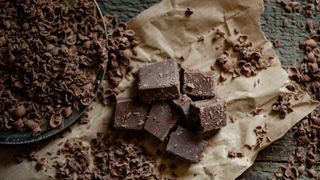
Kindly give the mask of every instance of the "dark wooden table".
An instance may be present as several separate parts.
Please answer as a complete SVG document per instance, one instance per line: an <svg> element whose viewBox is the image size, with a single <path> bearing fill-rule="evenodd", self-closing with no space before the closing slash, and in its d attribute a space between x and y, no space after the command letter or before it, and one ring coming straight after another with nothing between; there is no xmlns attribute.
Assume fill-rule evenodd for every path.
<svg viewBox="0 0 320 180"><path fill-rule="evenodd" d="M265 0L265 10L261 17L261 22L262 28L268 38L272 42L279 40L280 44L279 48L275 49L285 69L290 65L295 65L303 58L303 51L298 48L299 42L305 38L308 34L308 31L306 30L305 23L308 18L303 14L291 13L287 13L279 4L275 3L275 0ZM260 152L253 166L244 173L241 177L247 179L271 179L275 177L274 173L279 166L287 164L289 155L293 153L295 148L294 146L295 142L293 138L293 132L289 131L284 137L275 142L264 150ZM127 21L135 16L145 9L160 1L161 0L100 0L99 2L105 14L112 14L117 16L122 21ZM305 175L298 179L309 179ZM319 22L320 16L313 18ZM287 20L287 27L284 25ZM318 165L318 171L320 168Z"/></svg>

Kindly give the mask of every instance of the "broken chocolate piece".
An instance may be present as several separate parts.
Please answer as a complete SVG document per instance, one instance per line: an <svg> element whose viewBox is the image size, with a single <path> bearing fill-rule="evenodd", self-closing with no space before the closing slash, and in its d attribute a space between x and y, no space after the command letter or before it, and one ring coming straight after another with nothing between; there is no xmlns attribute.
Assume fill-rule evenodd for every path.
<svg viewBox="0 0 320 180"><path fill-rule="evenodd" d="M169 141L166 147L166 151L188 162L192 163L196 163L200 161L201 159L202 153L207 143L207 142L199 138L185 129L180 126L179 125L175 132L171 133L169 139Z"/></svg>
<svg viewBox="0 0 320 180"><path fill-rule="evenodd" d="M156 102L152 107L148 118L145 124L144 129L151 134L157 138L161 141L162 141L166 138L169 133L169 132L176 124L178 120L178 117L171 108L166 102Z"/></svg>
<svg viewBox="0 0 320 180"><path fill-rule="evenodd" d="M150 65L141 68L139 72L139 84L138 82L139 97L141 101L156 101L174 99L178 98L180 94L180 89L179 72L178 65L175 59L170 59Z"/></svg>
<svg viewBox="0 0 320 180"><path fill-rule="evenodd" d="M196 123L199 127L198 131L202 133L208 132L210 131L219 129L225 126L226 126L227 122L226 111L226 103L224 100L220 99L209 99L207 100L203 100L194 102L191 106L191 109L190 114L192 117L193 121L196 121Z"/></svg>
<svg viewBox="0 0 320 180"><path fill-rule="evenodd" d="M118 129L122 129L135 131L139 131L143 130L144 125L146 119L148 115L148 104L147 104L129 99L124 100L118 101L116 106L114 120L114 128Z"/></svg>
<svg viewBox="0 0 320 180"><path fill-rule="evenodd" d="M189 114L190 107L192 102L192 99L186 95L185 94L181 96L180 95L179 99L176 99L172 101L174 105L180 112L181 113L182 113L185 118L188 118Z"/></svg>
<svg viewBox="0 0 320 180"><path fill-rule="evenodd" d="M214 90L215 86L215 82L214 75L212 72L202 73L200 71L194 70L195 71L189 70L184 70L184 74L183 81L184 81L183 88L183 92L193 97L200 98L207 98L214 97L215 95Z"/></svg>

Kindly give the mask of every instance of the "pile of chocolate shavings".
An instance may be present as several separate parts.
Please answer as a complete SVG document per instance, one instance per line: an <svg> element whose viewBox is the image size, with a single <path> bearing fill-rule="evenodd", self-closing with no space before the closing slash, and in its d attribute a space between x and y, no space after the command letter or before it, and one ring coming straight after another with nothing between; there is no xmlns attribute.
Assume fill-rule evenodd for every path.
<svg viewBox="0 0 320 180"><path fill-rule="evenodd" d="M57 152L63 156L64 161L56 161L55 165L56 171L56 178L63 179L67 179L71 178L76 179L131 179L163 179L156 167L156 161L155 156L149 154L145 148L140 143L141 139L134 137L123 137L114 133L109 136L104 136L100 133L98 133L96 138L92 140L90 145L85 144L81 139L68 139L63 148Z"/></svg>
<svg viewBox="0 0 320 180"><path fill-rule="evenodd" d="M139 138L117 137L113 137L116 135L108 136L103 136L98 134L97 138L92 141L92 148L93 154L95 158L94 161L97 166L97 171L102 174L106 174L112 179L161 179L161 176L158 172L156 166L156 161L155 156L148 153L146 149L143 145L139 144Z"/></svg>
<svg viewBox="0 0 320 180"><path fill-rule="evenodd" d="M54 166L56 169L56 178L61 179L92 179L92 173L89 169L90 160L89 159L89 146L85 144L79 139L68 139L64 145L63 149L58 150L58 154L63 154L64 158L63 157L63 161L55 161L55 165Z"/></svg>
<svg viewBox="0 0 320 180"><path fill-rule="evenodd" d="M320 90L319 92L320 84L320 72L319 68L320 60L320 49L317 44L316 40L318 39L318 35L312 34L314 35L311 35L302 42L301 42L300 46L304 51L305 56L299 66L300 67L288 67L288 71L289 77L293 80L297 82L304 87L304 89L308 91L315 99L320 100Z"/></svg>
<svg viewBox="0 0 320 180"><path fill-rule="evenodd" d="M275 177L281 177L285 176L287 178L291 178L295 179L305 173L312 178L319 178L319 171L315 170L319 161L320 145L319 142L320 135L319 131L320 125L320 121L319 110L316 110L301 120L298 124L293 127L294 135L296 142L295 150L289 158L287 165L279 168L277 172L275 172Z"/></svg>
<svg viewBox="0 0 320 180"><path fill-rule="evenodd" d="M225 81L229 73L234 78L238 77L242 75L247 77L251 77L257 75L257 73L263 69L265 69L271 65L273 57L270 57L267 61L262 59L262 49L255 49L251 41L250 42L247 35L234 35L236 36L231 36L225 39L226 43L230 46L231 49L225 51L217 58L216 63L222 71L220 77L220 81ZM238 59L233 60L230 56L230 50L236 53Z"/></svg>
<svg viewBox="0 0 320 180"><path fill-rule="evenodd" d="M108 39L108 48L109 46L108 55L109 58L105 77L106 83L102 84L97 94L97 100L104 105L108 105L112 102L115 102L115 96L120 92L117 87L122 80L128 75L132 68L131 65L131 57L136 54L134 49L138 44L134 37L135 36L135 32L127 27L126 23L118 23L116 18L113 16L106 16L105 18L109 36Z"/></svg>
<svg viewBox="0 0 320 180"><path fill-rule="evenodd" d="M108 54L109 59L108 63L106 76L105 76L110 83L115 86L119 85L121 81L131 70L130 62L131 60L131 56L135 54L134 47L136 47L138 44L134 37L135 36L135 32L127 27L127 23L117 23L117 19L115 17L109 16L105 18L108 28L109 35L108 42L109 49Z"/></svg>
<svg viewBox="0 0 320 180"><path fill-rule="evenodd" d="M54 128L62 126L65 119L71 116L73 112L79 109L79 107L89 105L93 96L93 85L95 81L97 71L104 68L107 57L107 51L105 47L105 33L102 19L97 11L93 1L85 0L79 0L73 8L68 7L64 0L50 0L34 1L28 0L24 1L19 0L15 1L0 1L0 26L3 27L0 31L0 115L0 132L11 131L18 132L23 131L35 134L41 131L40 125L44 124L49 127Z"/></svg>
<svg viewBox="0 0 320 180"><path fill-rule="evenodd" d="M275 112L279 113L279 117L282 119L284 119L288 113L294 112L293 111L292 105L290 101L292 97L290 94L283 93L279 95L276 102L272 105L272 110Z"/></svg>
<svg viewBox="0 0 320 180"><path fill-rule="evenodd" d="M295 142L295 150L288 158L288 164L284 166L279 167L275 174L276 178L292 179L296 179L305 174L306 174L311 178L319 178L319 171L316 170L319 162L320 144L319 145L320 131L319 129L320 125L319 107L317 109L304 118L293 127L293 130ZM288 73L290 78L298 83L302 88L306 90L313 99L320 100L320 95L319 91L320 83L320 73L319 69L320 59L320 49L317 42L319 39L319 34L318 27L314 26L312 19L308 19L306 22L307 29L311 34L300 43L300 48L304 50L304 57L300 64L296 67L292 66L288 67ZM320 10L320 6L319 1L312 0L310 1L304 2L305 6L306 15L310 17Z"/></svg>

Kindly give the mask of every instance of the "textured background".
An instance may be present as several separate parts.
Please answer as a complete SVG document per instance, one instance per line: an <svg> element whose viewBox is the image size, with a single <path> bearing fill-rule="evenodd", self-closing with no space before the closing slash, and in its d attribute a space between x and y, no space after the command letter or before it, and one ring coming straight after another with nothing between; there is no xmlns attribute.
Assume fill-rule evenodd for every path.
<svg viewBox="0 0 320 180"><path fill-rule="evenodd" d="M280 47L275 49L284 68L291 64L294 65L302 59L303 55L303 51L298 48L299 42L305 38L308 34L305 24L307 18L303 15L295 13L286 13L282 7L274 2L274 0L265 0L265 10L261 17L261 22L262 28L268 38L272 43L276 40L280 40ZM293 132L288 132L285 136L271 145L260 153L254 165L242 175L243 178L248 179L268 179L274 177L274 173L278 167L287 163L289 155L294 152L294 145ZM127 21L154 4L161 1L159 0L100 0L99 3L104 13L114 15L118 17L120 21ZM287 21L287 27L284 27L285 18ZM305 175L299 179L308 179ZM315 17L314 19L320 19Z"/></svg>

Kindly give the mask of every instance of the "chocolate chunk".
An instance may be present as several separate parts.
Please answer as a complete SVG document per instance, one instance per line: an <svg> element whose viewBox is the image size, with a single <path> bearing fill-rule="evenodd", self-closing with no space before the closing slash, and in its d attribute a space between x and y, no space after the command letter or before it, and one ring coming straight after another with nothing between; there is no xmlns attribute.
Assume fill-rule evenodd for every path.
<svg viewBox="0 0 320 180"><path fill-rule="evenodd" d="M169 141L166 147L166 151L177 156L178 157L191 163L196 163L200 161L202 156L203 155L201 155L207 143L207 142L199 138L185 129L180 126L178 126L178 127L175 132L174 132L170 134Z"/></svg>
<svg viewBox="0 0 320 180"><path fill-rule="evenodd" d="M150 65L141 68L139 72L139 82L138 87L139 93L139 97L141 101L156 101L174 99L178 98L180 94L180 90L179 71L177 63L175 59L169 59L167 60Z"/></svg>
<svg viewBox="0 0 320 180"><path fill-rule="evenodd" d="M114 128L118 129L122 129L134 131L139 131L143 130L144 125L146 119L148 115L148 104L147 104L129 99L124 100L118 101L116 106L114 120Z"/></svg>
<svg viewBox="0 0 320 180"><path fill-rule="evenodd" d="M192 102L192 99L186 95L185 94L179 97L179 99L176 99L172 101L174 105L178 110L185 118L188 118L189 114L190 107Z"/></svg>
<svg viewBox="0 0 320 180"><path fill-rule="evenodd" d="M205 73L201 73L200 71L196 70L193 71L189 70L185 70L183 80L184 78L183 91L184 93L189 95L193 97L202 98L208 98L216 96L214 92L215 82L213 73L209 72Z"/></svg>
<svg viewBox="0 0 320 180"><path fill-rule="evenodd" d="M199 132L203 133L206 132L219 129L225 126L226 126L227 122L226 113L226 103L224 100L220 99L209 99L207 100L203 100L194 102L191 106L191 111L190 111L192 118L199 126Z"/></svg>
<svg viewBox="0 0 320 180"><path fill-rule="evenodd" d="M152 107L150 111L150 113L145 125L144 129L151 134L157 138L162 141L166 138L169 133L169 132L176 124L178 120L178 117L171 108L166 102L156 102Z"/></svg>

